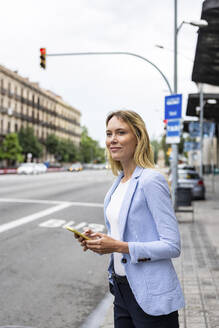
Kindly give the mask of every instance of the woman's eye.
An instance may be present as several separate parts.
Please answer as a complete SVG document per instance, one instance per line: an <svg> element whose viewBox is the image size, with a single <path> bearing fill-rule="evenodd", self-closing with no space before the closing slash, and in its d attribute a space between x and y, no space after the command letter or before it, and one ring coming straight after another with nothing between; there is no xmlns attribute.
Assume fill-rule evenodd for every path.
<svg viewBox="0 0 219 328"><path fill-rule="evenodd" d="M108 137L111 136L111 133L106 133L107 138Z"/></svg>
<svg viewBox="0 0 219 328"><path fill-rule="evenodd" d="M124 135L125 133L125 131L119 131L120 136L121 135Z"/></svg>

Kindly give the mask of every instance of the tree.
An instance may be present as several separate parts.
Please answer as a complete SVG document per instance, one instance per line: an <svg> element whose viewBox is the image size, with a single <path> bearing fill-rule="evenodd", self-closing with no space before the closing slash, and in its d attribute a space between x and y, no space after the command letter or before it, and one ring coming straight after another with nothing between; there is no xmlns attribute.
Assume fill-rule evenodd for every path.
<svg viewBox="0 0 219 328"><path fill-rule="evenodd" d="M163 149L165 156L165 165L168 166L169 166L169 157L167 153L168 151L168 147L169 149L170 145L166 144L166 136L165 133L162 137L161 142L161 148Z"/></svg>
<svg viewBox="0 0 219 328"><path fill-rule="evenodd" d="M66 140L66 144L68 152L69 159L69 163L70 162L80 161L81 160L81 156L80 156L78 147L70 140Z"/></svg>
<svg viewBox="0 0 219 328"><path fill-rule="evenodd" d="M33 158L40 158L40 157L42 154L43 147L42 146L35 135L34 136L34 132L33 128L29 127L24 128L22 127L18 133L19 142L23 149L23 155L24 153L26 157L28 153L31 153Z"/></svg>
<svg viewBox="0 0 219 328"><path fill-rule="evenodd" d="M151 141L152 149L153 147L154 157L154 162L157 163L158 157L158 152L161 147L160 142L154 139L154 140Z"/></svg>
<svg viewBox="0 0 219 328"><path fill-rule="evenodd" d="M0 159L4 159L7 160L8 164L7 162L8 166L10 166L16 164L16 162L21 162L23 161L22 148L19 143L18 136L16 133L10 133L9 135L8 133L2 143L0 150Z"/></svg>
<svg viewBox="0 0 219 328"><path fill-rule="evenodd" d="M48 135L46 139L45 144L47 151L51 154L56 155L58 151L59 142L59 138L54 134L49 134L51 135Z"/></svg>
<svg viewBox="0 0 219 328"><path fill-rule="evenodd" d="M105 160L105 158L104 149L100 147L98 141L95 140L91 138L88 134L88 130L86 127L82 127L81 141L80 146L80 150L82 161L85 163L94 162L104 162Z"/></svg>

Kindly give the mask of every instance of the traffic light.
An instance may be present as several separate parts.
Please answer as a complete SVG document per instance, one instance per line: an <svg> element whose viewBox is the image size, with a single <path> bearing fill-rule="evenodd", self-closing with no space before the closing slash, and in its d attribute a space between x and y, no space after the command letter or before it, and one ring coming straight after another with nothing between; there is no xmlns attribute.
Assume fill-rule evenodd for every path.
<svg viewBox="0 0 219 328"><path fill-rule="evenodd" d="M44 69L46 69L46 48L41 48L40 51L41 55L40 56L41 61L40 62L40 66Z"/></svg>
<svg viewBox="0 0 219 328"><path fill-rule="evenodd" d="M167 126L167 122L169 122L165 119L163 121L164 125L164 129L166 132Z"/></svg>

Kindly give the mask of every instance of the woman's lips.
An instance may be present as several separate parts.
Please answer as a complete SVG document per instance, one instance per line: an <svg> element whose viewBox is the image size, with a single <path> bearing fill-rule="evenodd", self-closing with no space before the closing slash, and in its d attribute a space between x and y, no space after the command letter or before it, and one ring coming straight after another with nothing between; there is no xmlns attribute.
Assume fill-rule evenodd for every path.
<svg viewBox="0 0 219 328"><path fill-rule="evenodd" d="M111 147L110 150L112 151L116 151L122 149L119 147Z"/></svg>

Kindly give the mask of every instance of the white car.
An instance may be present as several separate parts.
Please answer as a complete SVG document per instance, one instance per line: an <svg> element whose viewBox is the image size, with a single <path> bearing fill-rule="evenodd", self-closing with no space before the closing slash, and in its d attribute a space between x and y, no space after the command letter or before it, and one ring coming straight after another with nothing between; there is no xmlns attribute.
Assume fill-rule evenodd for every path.
<svg viewBox="0 0 219 328"><path fill-rule="evenodd" d="M19 174L36 174L45 173L47 171L47 167L42 163L23 163L18 167L17 172Z"/></svg>
<svg viewBox="0 0 219 328"><path fill-rule="evenodd" d="M37 170L35 166L35 163L23 163L18 167L17 172L19 174L36 174L37 172Z"/></svg>
<svg viewBox="0 0 219 328"><path fill-rule="evenodd" d="M46 173L47 169L47 166L45 164L41 163L35 163L36 174L37 173Z"/></svg>

